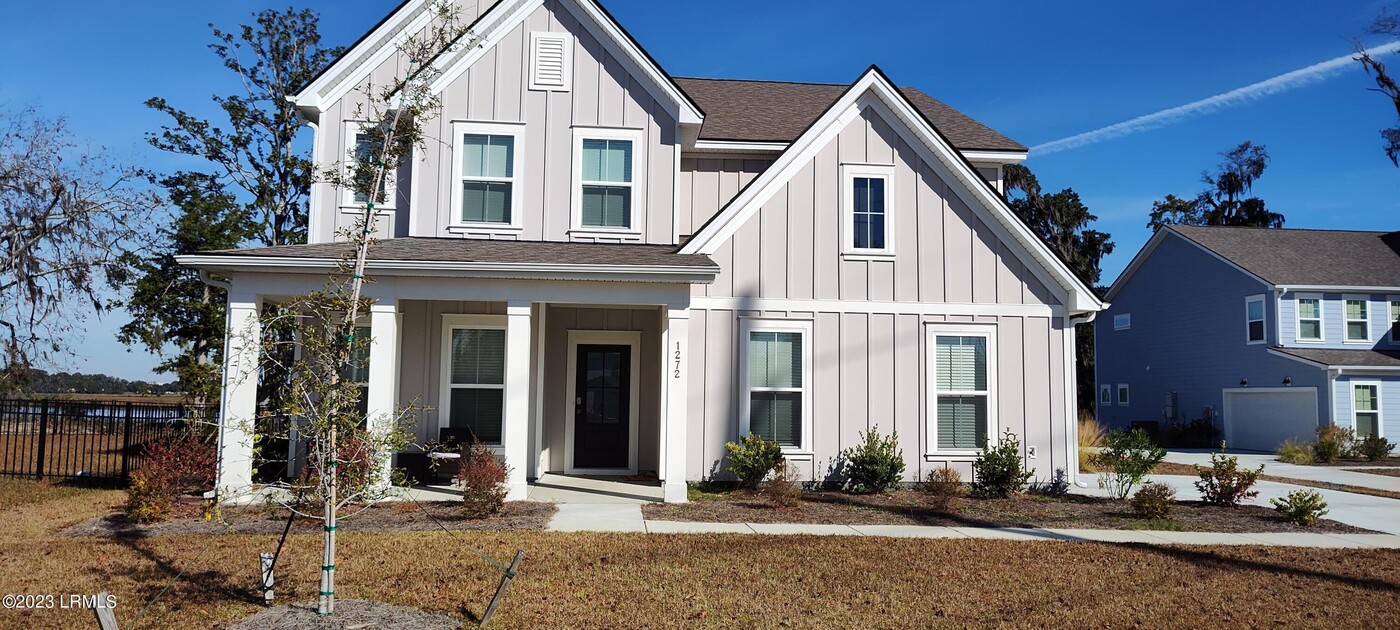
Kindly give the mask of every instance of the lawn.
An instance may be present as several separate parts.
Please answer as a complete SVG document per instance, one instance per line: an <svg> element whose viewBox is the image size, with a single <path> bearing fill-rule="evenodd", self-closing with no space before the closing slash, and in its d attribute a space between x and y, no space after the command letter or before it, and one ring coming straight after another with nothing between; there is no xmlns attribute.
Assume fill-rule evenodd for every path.
<svg viewBox="0 0 1400 630"><path fill-rule="evenodd" d="M381 600L468 620L483 609L500 576L467 550L466 542L501 559L522 548L527 559L491 626L505 628L570 627L925 627L929 626L1168 627L1400 627L1400 551L1128 546L1083 543L704 535L570 534L541 532L399 533L346 532L341 538L337 593L343 597ZM140 628L219 627L258 610L256 583L257 551L272 550L275 535L175 535L124 539L56 537L53 532L106 511L123 498L120 492L67 489L24 482L0 482L0 593L56 594L110 592L118 598L117 616L127 628L143 605L182 570L184 575L134 626ZM279 602L314 600L320 537L293 535L278 576ZM32 611L0 610L0 627L94 627L90 611L56 609Z"/></svg>

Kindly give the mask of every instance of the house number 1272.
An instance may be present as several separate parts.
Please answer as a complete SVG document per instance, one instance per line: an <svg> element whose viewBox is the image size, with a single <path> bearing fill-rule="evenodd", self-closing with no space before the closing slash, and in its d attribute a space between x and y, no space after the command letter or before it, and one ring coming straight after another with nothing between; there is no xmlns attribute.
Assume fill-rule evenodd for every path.
<svg viewBox="0 0 1400 630"><path fill-rule="evenodd" d="M675 365L673 378L677 379L681 378L681 374L679 365L682 356L681 349L681 344L677 342L674 355Z"/></svg>

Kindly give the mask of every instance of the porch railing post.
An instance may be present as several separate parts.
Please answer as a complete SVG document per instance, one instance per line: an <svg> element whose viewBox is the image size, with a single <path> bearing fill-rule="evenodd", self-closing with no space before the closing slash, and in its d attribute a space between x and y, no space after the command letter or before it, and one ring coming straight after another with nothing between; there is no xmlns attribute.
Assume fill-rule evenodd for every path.
<svg viewBox="0 0 1400 630"><path fill-rule="evenodd" d="M48 421L48 401L41 399L40 403L41 407L38 441L36 459L36 468L35 473L36 479L42 479L44 471L47 427Z"/></svg>

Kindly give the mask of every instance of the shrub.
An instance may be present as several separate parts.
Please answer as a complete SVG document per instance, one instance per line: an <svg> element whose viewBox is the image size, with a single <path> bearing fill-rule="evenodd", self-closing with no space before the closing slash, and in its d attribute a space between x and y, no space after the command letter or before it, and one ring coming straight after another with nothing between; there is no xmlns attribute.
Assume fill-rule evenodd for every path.
<svg viewBox="0 0 1400 630"><path fill-rule="evenodd" d="M1277 454L1277 459L1282 462L1293 464L1305 465L1314 463L1314 449L1313 445L1299 442L1292 440L1288 440L1279 446Z"/></svg>
<svg viewBox="0 0 1400 630"><path fill-rule="evenodd" d="M1028 492L1042 496L1055 497L1061 497L1068 494L1070 485L1066 471L1062 469L1056 469L1050 480L1046 481L1038 481L1030 485Z"/></svg>
<svg viewBox="0 0 1400 630"><path fill-rule="evenodd" d="M966 488L962 482L961 474L955 469L946 467L933 469L920 484L920 489L929 495L929 502L936 508L941 510L947 507L953 499L961 496L966 493Z"/></svg>
<svg viewBox="0 0 1400 630"><path fill-rule="evenodd" d="M463 493L463 512L465 517L471 519L487 518L500 512L507 494L506 480L510 469L491 449L476 441L471 446L464 446L456 479Z"/></svg>
<svg viewBox="0 0 1400 630"><path fill-rule="evenodd" d="M1034 474L1034 470L1025 470L1023 466L1020 440L1008 428L1000 440L994 445L984 449L978 455L973 464L973 478L971 489L973 495L980 498L1005 498L1024 489L1028 481Z"/></svg>
<svg viewBox="0 0 1400 630"><path fill-rule="evenodd" d="M1350 430L1334 425L1330 425L1317 429L1317 440L1313 448L1316 461L1322 463L1330 463L1347 454L1350 443L1354 440Z"/></svg>
<svg viewBox="0 0 1400 630"><path fill-rule="evenodd" d="M1147 432L1138 427L1128 431L1117 430L1108 434L1103 448L1093 459L1094 465L1100 472L1098 478L1099 487L1107 490L1111 497L1120 500L1126 498L1134 487L1166 456L1166 450L1155 445Z"/></svg>
<svg viewBox="0 0 1400 630"><path fill-rule="evenodd" d="M849 488L853 491L867 493L881 493L893 487L901 480L905 467L903 452L898 447L898 432L893 432L887 437L882 437L874 428L861 434L862 442L843 451L842 456L845 461L845 471Z"/></svg>
<svg viewBox="0 0 1400 630"><path fill-rule="evenodd" d="M1157 482L1148 482L1142 486L1132 498L1130 502L1134 514L1142 518L1155 519L1168 519L1175 504L1175 490L1169 485Z"/></svg>
<svg viewBox="0 0 1400 630"><path fill-rule="evenodd" d="M1227 456L1222 452L1211 454L1212 468L1204 469L1194 464L1193 467L1200 478L1194 485L1200 492L1207 503L1227 507L1236 507L1243 501L1258 496L1258 491L1252 489L1263 469L1263 465L1253 470L1239 468L1237 457Z"/></svg>
<svg viewBox="0 0 1400 630"><path fill-rule="evenodd" d="M781 459L766 481L761 483L760 492L775 508L782 509L794 508L800 503L803 491L799 479L798 470L784 459Z"/></svg>
<svg viewBox="0 0 1400 630"><path fill-rule="evenodd" d="M1095 472L1092 461L1096 448L1100 447L1107 433L1106 429L1094 419L1093 414L1081 409L1077 427L1078 445L1079 470L1086 472Z"/></svg>
<svg viewBox="0 0 1400 630"><path fill-rule="evenodd" d="M1315 525L1322 517L1328 513L1327 504L1320 493L1314 490L1299 489L1290 493L1284 498L1275 498L1270 501L1276 510L1288 520L1297 524L1307 526Z"/></svg>
<svg viewBox="0 0 1400 630"><path fill-rule="evenodd" d="M1357 455L1365 458L1369 461L1376 461L1387 457L1394 449L1395 445L1386 439L1376 435L1369 435L1357 442L1355 450Z"/></svg>
<svg viewBox="0 0 1400 630"><path fill-rule="evenodd" d="M775 441L765 439L751 432L738 443L732 442L724 444L728 455L728 471L736 477L742 487L757 488L763 480L782 460L781 446Z"/></svg>
<svg viewBox="0 0 1400 630"><path fill-rule="evenodd" d="M145 446L145 461L129 475L128 498L125 508L126 515L135 522L146 523L163 520L169 516L178 497L185 494L198 492L213 487L217 464L216 450L192 431L179 437L163 439Z"/></svg>
<svg viewBox="0 0 1400 630"><path fill-rule="evenodd" d="M150 523L164 520L170 516L177 495L170 485L166 476L147 466L142 466L129 474L128 498L123 510L130 520L137 523Z"/></svg>

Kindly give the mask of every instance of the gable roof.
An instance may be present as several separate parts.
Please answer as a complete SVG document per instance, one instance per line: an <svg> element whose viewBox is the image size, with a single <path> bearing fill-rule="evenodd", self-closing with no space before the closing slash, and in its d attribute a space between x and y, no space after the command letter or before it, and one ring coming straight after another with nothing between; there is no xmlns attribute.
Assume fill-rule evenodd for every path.
<svg viewBox="0 0 1400 630"><path fill-rule="evenodd" d="M788 181L866 107L883 104L895 118L897 133L914 135L910 147L942 178L957 185L949 186L1002 240L1018 244L1025 253L1027 268L1051 289L1058 287L1067 297L1065 303L1072 314L1102 311L1106 306L1064 262L1010 210L1003 199L944 135L877 66L872 65L813 121L778 157L772 164L746 186L688 240L679 252L713 254L727 241Z"/></svg>
<svg viewBox="0 0 1400 630"><path fill-rule="evenodd" d="M678 77L674 80L704 109L706 116L699 135L700 139L757 142L792 142L833 103L849 89L850 85L769 81ZM1026 147L915 88L903 87L899 91L959 150L1026 152Z"/></svg>
<svg viewBox="0 0 1400 630"><path fill-rule="evenodd" d="M1267 282L1279 286L1355 287L1400 287L1400 232L1357 231L1208 226L1167 226L1173 231Z"/></svg>

